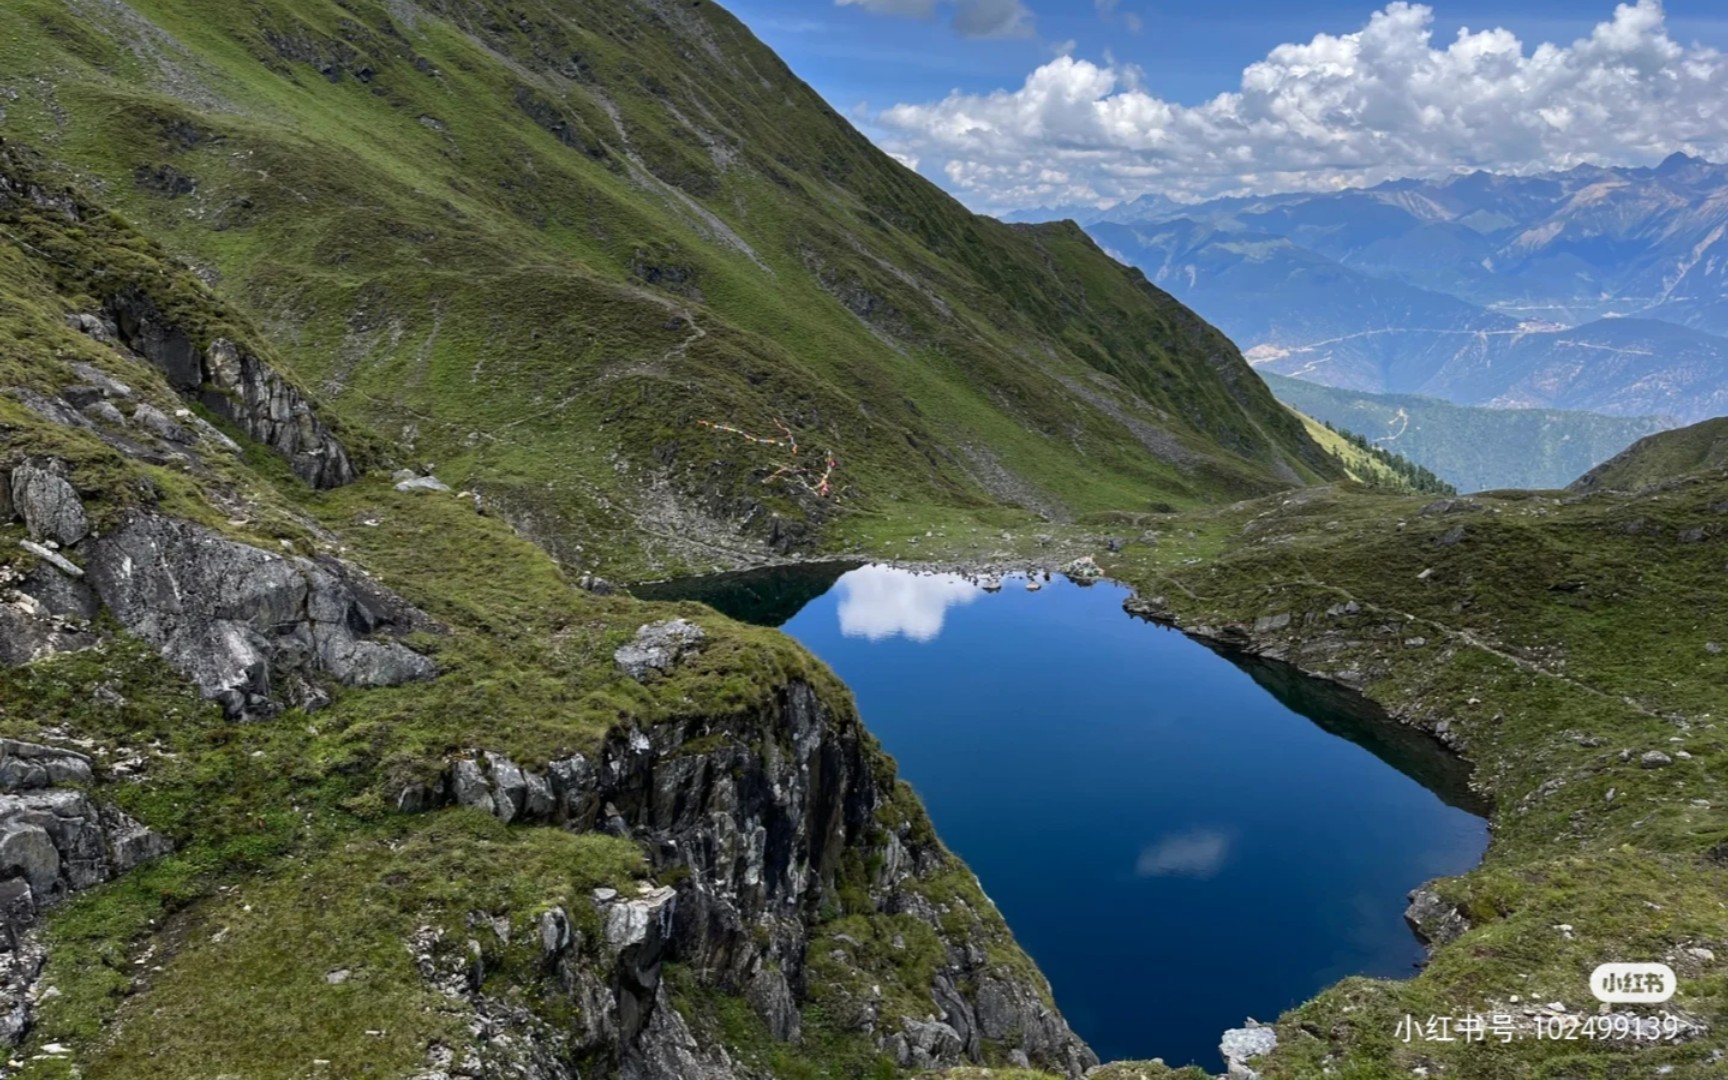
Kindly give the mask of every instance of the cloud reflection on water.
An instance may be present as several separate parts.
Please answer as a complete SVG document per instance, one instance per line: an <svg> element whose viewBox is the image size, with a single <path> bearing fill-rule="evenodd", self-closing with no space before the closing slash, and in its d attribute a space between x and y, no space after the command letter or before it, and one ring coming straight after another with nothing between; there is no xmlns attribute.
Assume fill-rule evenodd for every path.
<svg viewBox="0 0 1728 1080"><path fill-rule="evenodd" d="M974 602L982 593L982 589L959 575L915 573L884 566L866 566L843 575L837 584L841 594L837 610L842 634L848 637L863 637L874 642L902 635L922 644L934 640L942 632L948 608Z"/></svg>
<svg viewBox="0 0 1728 1080"><path fill-rule="evenodd" d="M1136 863L1136 877L1187 877L1206 881L1216 876L1228 858L1233 839L1228 833L1213 829L1198 829L1185 832L1169 834L1143 849Z"/></svg>

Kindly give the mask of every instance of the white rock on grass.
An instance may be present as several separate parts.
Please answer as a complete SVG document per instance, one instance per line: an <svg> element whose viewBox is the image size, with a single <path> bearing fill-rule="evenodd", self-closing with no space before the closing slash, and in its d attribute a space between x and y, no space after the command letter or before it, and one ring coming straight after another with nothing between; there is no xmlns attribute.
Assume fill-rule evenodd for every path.
<svg viewBox="0 0 1728 1080"><path fill-rule="evenodd" d="M652 671L666 672L686 656L697 651L706 634L701 627L684 619L675 619L645 625L640 628L632 641L615 651L615 660L621 671L640 682Z"/></svg>
<svg viewBox="0 0 1728 1080"><path fill-rule="evenodd" d="M1222 1037L1219 1051L1225 1059L1228 1067L1227 1075L1233 1080L1257 1080L1259 1074L1249 1066L1248 1062L1271 1053L1277 1046L1277 1036L1273 1028L1259 1025L1250 1020L1247 1027L1227 1030Z"/></svg>
<svg viewBox="0 0 1728 1080"><path fill-rule="evenodd" d="M395 486L397 491L406 493L419 492L426 492L447 493L453 491L450 487L434 476L419 476L409 479L400 481Z"/></svg>

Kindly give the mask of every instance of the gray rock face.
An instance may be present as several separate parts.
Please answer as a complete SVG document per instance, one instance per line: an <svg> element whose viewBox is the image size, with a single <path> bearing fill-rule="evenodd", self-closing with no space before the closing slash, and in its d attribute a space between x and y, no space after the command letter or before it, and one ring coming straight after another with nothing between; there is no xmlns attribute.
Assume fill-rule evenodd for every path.
<svg viewBox="0 0 1728 1080"><path fill-rule="evenodd" d="M1672 765L1674 760L1672 756L1664 752L1651 750L1643 754L1640 759L1640 766L1645 769L1654 769L1665 768Z"/></svg>
<svg viewBox="0 0 1728 1080"><path fill-rule="evenodd" d="M81 408L82 414L94 422L120 428L126 427L126 419L117 407L105 400L100 400Z"/></svg>
<svg viewBox="0 0 1728 1080"><path fill-rule="evenodd" d="M132 419L135 424L166 442L182 445L191 445L195 440L191 432L158 409L150 405L141 403L134 409Z"/></svg>
<svg viewBox="0 0 1728 1080"><path fill-rule="evenodd" d="M28 1031L33 988L47 955L30 931L40 911L61 901L74 892L100 884L170 850L168 842L113 807L97 803L85 791L58 786L66 784L91 785L95 780L89 759L78 753L4 738L0 743L0 1043L16 1045Z"/></svg>
<svg viewBox="0 0 1728 1080"><path fill-rule="evenodd" d="M947 1024L935 1021L905 1020L901 1034L894 1037L891 1044L896 1063L904 1068L933 1069L956 1059L963 1047L957 1031Z"/></svg>
<svg viewBox="0 0 1728 1080"><path fill-rule="evenodd" d="M131 387L91 364L81 361L73 361L68 366L87 384L93 387L108 399L129 400L135 395ZM111 341L114 333L112 328L92 315L68 316L69 320L79 320L79 326L84 332L100 341ZM97 329L89 329L92 323Z"/></svg>
<svg viewBox="0 0 1728 1080"><path fill-rule="evenodd" d="M351 483L358 475L346 449L317 417L305 395L259 359L226 339L217 339L206 352L205 365L209 386L200 398L208 408L236 424L250 436L287 458L297 475L316 488L332 488Z"/></svg>
<svg viewBox="0 0 1728 1080"><path fill-rule="evenodd" d="M167 843L115 809L97 806L82 791L54 789L0 795L0 880L23 880L28 886L35 911L57 902L71 893L101 883L147 859L167 852Z"/></svg>
<svg viewBox="0 0 1728 1080"><path fill-rule="evenodd" d="M472 1039L456 1049L437 1042L428 1048L425 1070L414 1074L410 1080L486 1080L510 1076L522 1080L581 1080L572 1062L581 1047L604 1039L596 1025L605 1012L598 1006L605 989L580 975L572 990L578 1002L578 1020L570 1026L550 1024L516 1001L499 999L482 992L482 948L476 939L447 939L441 928L421 927L406 943L422 980L467 1014Z"/></svg>
<svg viewBox="0 0 1728 1080"><path fill-rule="evenodd" d="M107 308L118 338L161 370L175 389L184 392L196 391L204 381L197 351L187 334L166 319L151 299L140 294L132 293L110 299Z"/></svg>
<svg viewBox="0 0 1728 1080"><path fill-rule="evenodd" d="M0 791L14 792L40 789L58 785L89 785L95 781L90 759L79 753L8 739L0 739Z"/></svg>
<svg viewBox="0 0 1728 1080"><path fill-rule="evenodd" d="M0 601L0 663L15 666L34 662L60 653L77 651L95 644L93 638L49 619L45 615L23 604Z"/></svg>
<svg viewBox="0 0 1728 1080"><path fill-rule="evenodd" d="M1458 909L1443 899L1431 885L1425 885L1411 892L1405 915L1406 922L1421 941L1431 947L1450 943L1471 928L1469 922Z"/></svg>
<svg viewBox="0 0 1728 1080"><path fill-rule="evenodd" d="M717 1048L702 1045L693 1034L685 1020L668 999L662 986L658 991L645 1027L636 1038L636 1050L623 1059L618 1074L621 1080L747 1080L757 1074L749 1070L736 1069Z"/></svg>
<svg viewBox="0 0 1728 1080"><path fill-rule="evenodd" d="M700 627L681 618L645 625L639 629L633 641L615 650L615 660L620 670L639 681L646 679L651 671L667 672L687 655L697 650L707 634Z"/></svg>
<svg viewBox="0 0 1728 1080"><path fill-rule="evenodd" d="M581 755L553 762L542 772L525 770L497 754L479 753L454 760L437 787L404 790L397 805L428 808L455 803L485 810L507 821L605 831L634 838L650 851L659 871L679 868L677 887L636 895L596 890L605 940L596 944L612 975L604 1014L587 1047L616 1046L620 1075L647 1080L743 1076L691 1039L687 1023L667 1004L659 973L661 963L674 960L713 987L745 998L777 1038L797 1040L810 993L805 962L822 910L833 903L846 866L870 865L861 887L879 912L909 914L933 926L947 951L929 989L928 1016L879 1016L864 1002L853 1019L886 1054L928 1067L946 1067L1021 1054L1039 1068L1077 1078L1097 1060L1044 1000L1043 988L990 963L985 948L918 892L919 881L952 868L948 854L909 822L885 829L879 814L889 795L876 753L856 719L830 716L811 687L796 681L784 689L769 714L663 723L651 729L614 732L593 759ZM564 979L572 994L583 993L583 970L570 951ZM541 921L542 950L553 951L557 923Z"/></svg>
<svg viewBox="0 0 1728 1080"><path fill-rule="evenodd" d="M57 461L51 459L26 462L15 467L11 475L11 498L17 514L22 516L32 538L52 540L63 545L75 545L89 534L90 524L76 490L65 476L65 468Z"/></svg>
<svg viewBox="0 0 1728 1080"><path fill-rule="evenodd" d="M66 652L88 648L97 641L81 611L91 599L89 587L62 572L55 563L66 562L60 555L29 541L21 541L22 547L46 563L24 574L15 566L0 564L0 664L21 665ZM73 573L83 573L73 565Z"/></svg>
<svg viewBox="0 0 1728 1080"><path fill-rule="evenodd" d="M256 356L228 339L216 339L202 354L186 332L170 320L151 298L135 291L112 297L106 307L120 341L157 367L179 393L198 401L289 461L296 474L316 488L330 488L350 483L358 474L345 447L316 415L307 396ZM175 441L170 434L156 433L167 441Z"/></svg>
<svg viewBox="0 0 1728 1080"><path fill-rule="evenodd" d="M396 642L368 640L362 635L409 628L414 619L410 609L338 563L281 556L226 539L208 529L145 512L134 512L119 529L88 544L87 575L101 599L126 628L157 647L168 661L234 717L270 715L278 706L274 690L284 686L303 703L316 698L309 679L323 673L348 686L385 687L434 676L433 662Z"/></svg>

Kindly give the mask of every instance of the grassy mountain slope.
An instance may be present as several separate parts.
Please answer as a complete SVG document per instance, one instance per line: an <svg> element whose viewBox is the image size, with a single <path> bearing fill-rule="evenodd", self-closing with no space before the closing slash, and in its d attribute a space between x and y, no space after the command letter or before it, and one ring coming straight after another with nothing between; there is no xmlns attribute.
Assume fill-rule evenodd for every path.
<svg viewBox="0 0 1728 1080"><path fill-rule="evenodd" d="M1656 434L1640 440L1626 450L1580 477L1571 487L1577 491L1615 490L1632 491L1665 483L1676 477L1703 470L1728 468L1728 418L1708 421L1677 430Z"/></svg>
<svg viewBox="0 0 1728 1080"><path fill-rule="evenodd" d="M1464 492L1514 488L1559 489L1638 439L1663 429L1665 422L1657 417L1624 418L1554 410L1494 409L1457 405L1435 398L1412 395L1378 395L1335 388L1262 371L1263 378L1281 400L1305 414L1347 430L1358 432L1426 467Z"/></svg>
<svg viewBox="0 0 1728 1080"><path fill-rule="evenodd" d="M941 848L916 799L862 728L845 687L789 638L726 621L700 605L653 605L579 588L545 553L462 494L398 490L378 471L332 490L313 490L275 456L98 326L109 289L145 293L170 325L277 358L251 322L124 221L50 184L12 147L0 149L0 488L0 647L22 626L46 643L27 664L0 663L0 723L8 929L0 960L8 1039L25 1036L4 1074L29 1078L396 1077L415 1075L615 1075L638 1043L664 1048L680 1041L621 1029L621 987L658 983L654 1016L685 1015L708 1055L724 1045L750 1076L892 1076L895 1062L854 1016L865 987L884 1026L956 1006L933 997L955 954L969 957L963 998L983 984L1028 991L1036 1014L1049 992L972 876ZM245 545L266 565L337 566L417 609L407 645L436 663L438 677L371 689L323 679L311 662L270 680L317 679L321 693L260 721L237 720L199 694L177 669L88 594L106 557L97 545L146 514L199 528L201 550ZM792 762L773 782L739 783L745 800L826 784L831 803L865 815L861 835L794 850L803 894L774 896L774 915L740 930L708 929L727 957L752 953L772 972L824 964L849 941L848 966L811 975L797 1055L769 1035L741 986L717 974L700 941L680 945L688 970L635 951L621 904L703 882L703 903L722 904L728 875L685 861L695 846L650 838L667 823L620 799L604 829L504 813L506 772L489 765L497 800L409 804L482 748L535 771L575 754L600 763L621 744L684 801L704 798L703 783ZM101 885L48 893L62 862L17 850L42 834L24 800L85 793L171 842L173 850ZM707 633L699 653L642 682L619 670L613 655L648 620L691 618ZM51 461L92 533L44 547L13 479ZM82 788L35 791L14 739L82 754L93 764ZM150 580L163 622L194 622L203 601L143 559L121 573ZM284 636L318 604L303 590L258 614L260 635ZM220 601L236 621L266 583L224 582ZM377 466L389 448L345 428L356 461ZM794 746L785 702L803 692L813 704ZM698 823L736 810L762 828L761 809L721 800ZM41 909L16 909L25 865ZM770 954L789 931L815 939L806 947ZM1007 1056L992 1036L977 1056Z"/></svg>
<svg viewBox="0 0 1728 1080"><path fill-rule="evenodd" d="M1371 488L1402 494L1457 494L1453 488L1421 466L1386 449L1368 445L1366 439L1299 412L1309 433L1344 469L1350 479Z"/></svg>
<svg viewBox="0 0 1728 1080"><path fill-rule="evenodd" d="M83 1L23 0L0 13L0 65L9 94L2 130L27 140L139 220L270 332L289 367L344 415L404 444L492 502L569 564L619 572L718 561L762 538L787 548L828 522L831 536L896 503L966 508L1017 505L1051 518L1159 501L1191 505L1331 476L1331 467L1217 333L1068 226L1009 226L975 216L871 146L718 6L654 0L538 0L509 6L492 0L279 0L246 6L142 0L118 15ZM700 426L705 419L775 438L779 420L796 433L804 463L835 453L839 500L818 500L791 481L765 482L789 452Z"/></svg>
<svg viewBox="0 0 1728 1080"><path fill-rule="evenodd" d="M1215 332L1065 227L1015 228L975 218L871 149L717 8L658 0L493 4L472 0L264 0L251 4L15 0L0 15L4 129L43 151L42 171L72 178L143 225L26 197L0 240L0 470L46 454L63 464L99 532L145 509L284 556L346 559L432 621L405 639L441 676L382 690L334 686L324 707L236 724L104 614L56 629L90 647L0 671L0 735L83 747L99 762L97 792L176 843L176 852L48 911L42 931L53 956L20 1071L30 1077L409 1075L439 1068L438 1050L562 1047L604 1012L543 943L552 909L569 912L583 962L616 989L598 891L691 886L686 846L502 822L477 805L398 814L404 799L486 748L533 768L623 741L623 731L677 736L653 770L672 816L697 787L799 752L781 705L790 684L809 685L828 715L819 738L861 746L858 804L877 794L865 832L800 893L800 949L782 948L783 921L722 940L767 973L809 956L796 1047L766 1029L778 1003L675 963L654 975L700 1037L752 1075L805 1079L897 1073L877 1035L959 1006L934 994L939 975L961 995L1042 984L973 879L947 855L830 674L790 641L715 616L572 588L576 568L623 572L724 560L768 542L838 546L927 520L1016 521L1170 505L1108 565L1166 619L1350 683L1467 756L1495 807L1495 839L1485 866L1434 890L1459 933L1412 982L1349 979L1283 1018L1265 1077L1524 1076L1713 1076L1727 1023L1727 750L1717 717L1728 681L1718 617L1727 482L1717 469L1645 490L1430 501L1292 484L1341 474ZM118 450L142 428L50 419L39 399L83 393L94 369L169 417L181 402L159 373L64 322L126 286L148 289L203 346L233 336L331 403L366 478L320 493L230 427L240 453ZM1608 959L1664 959L1681 972L1688 1038L1646 1046L1550 1041L1440 1045L1397 1042L1400 1016L1505 1009L1529 1029L1532 1001L1593 1015L1584 975ZM708 633L700 654L645 684L619 674L612 655L643 622L678 614ZM807 454L837 453L840 500L764 482L787 452L699 426L704 419L769 434L784 420ZM399 492L378 473L415 460L485 498ZM0 523L0 582L48 572L11 521ZM616 1065L601 1038L569 1057L590 1076ZM408 946L426 932L446 939L431 975ZM1006 1061L1017 1020L974 1059Z"/></svg>

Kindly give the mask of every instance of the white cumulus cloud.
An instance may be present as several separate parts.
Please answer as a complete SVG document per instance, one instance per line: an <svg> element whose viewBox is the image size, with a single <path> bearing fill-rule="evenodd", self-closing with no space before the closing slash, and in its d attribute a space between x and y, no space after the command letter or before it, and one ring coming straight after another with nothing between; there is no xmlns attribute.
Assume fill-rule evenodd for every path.
<svg viewBox="0 0 1728 1080"><path fill-rule="evenodd" d="M835 0L836 6L855 6L872 13L929 20L934 19L940 9L952 8L950 23L955 31L967 37L1027 37L1033 33L1033 15L1022 0Z"/></svg>
<svg viewBox="0 0 1728 1080"><path fill-rule="evenodd" d="M1029 74L1020 88L985 94L955 93L937 102L895 105L875 115L874 124L887 147L942 171L956 192L983 209L1124 199L1149 191L1184 194L1331 188L1466 167L1525 172L1585 163L1650 163L1676 150L1718 156L1728 149L1728 58L1711 47L1680 44L1669 35L1661 0L1621 4L1586 37L1568 44L1527 45L1506 29L1461 30L1453 40L1436 43L1432 8L1400 0L1375 13L1359 31L1279 46L1243 71L1239 88L1192 107L1162 100L1135 66L1060 55Z"/></svg>

